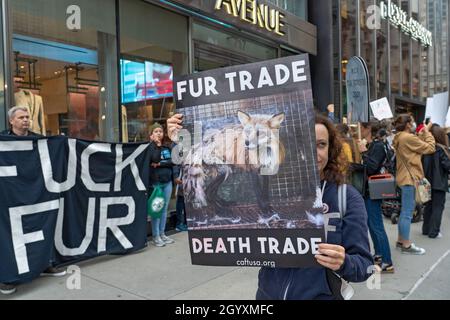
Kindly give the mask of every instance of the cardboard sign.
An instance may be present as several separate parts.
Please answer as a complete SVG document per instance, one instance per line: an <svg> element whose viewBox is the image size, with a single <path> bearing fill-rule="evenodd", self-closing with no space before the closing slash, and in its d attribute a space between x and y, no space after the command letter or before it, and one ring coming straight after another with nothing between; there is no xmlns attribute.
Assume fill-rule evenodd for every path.
<svg viewBox="0 0 450 320"><path fill-rule="evenodd" d="M184 132L180 132L179 144L174 148L174 153L182 156L182 177L192 263L199 265L257 267L318 267L314 257L319 242L324 240L324 224L319 175L316 160L315 125L308 55L300 55L280 59L207 71L178 78L175 82L175 94L178 111L184 115Z"/></svg>
<svg viewBox="0 0 450 320"><path fill-rule="evenodd" d="M427 105L426 109L425 118L430 118L432 123L438 124L442 127L446 126L445 125L448 111L448 99L449 95L450 94L447 92L436 94L431 98L427 98Z"/></svg>
<svg viewBox="0 0 450 320"><path fill-rule="evenodd" d="M370 106L371 108L375 118L378 120L390 119L393 118L392 110L386 97L372 102L371 101Z"/></svg>
<svg viewBox="0 0 450 320"><path fill-rule="evenodd" d="M349 118L352 123L365 122L369 122L369 99L370 95L369 90L369 78L367 66L364 60L359 57L352 57L347 66L346 82L347 88L347 107Z"/></svg>

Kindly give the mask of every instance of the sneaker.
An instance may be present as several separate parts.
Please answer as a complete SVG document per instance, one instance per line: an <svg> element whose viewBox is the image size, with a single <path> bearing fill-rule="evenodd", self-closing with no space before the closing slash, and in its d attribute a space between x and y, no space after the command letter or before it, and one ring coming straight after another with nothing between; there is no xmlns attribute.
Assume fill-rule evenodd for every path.
<svg viewBox="0 0 450 320"><path fill-rule="evenodd" d="M412 243L409 248L406 248L402 247L402 253L406 254L419 255L424 255L426 251L425 249L418 247L413 243Z"/></svg>
<svg viewBox="0 0 450 320"><path fill-rule="evenodd" d="M165 235L161 235L161 240L166 244L171 244L175 242L174 240L170 238Z"/></svg>
<svg viewBox="0 0 450 320"><path fill-rule="evenodd" d="M402 243L400 242L396 242L396 249L402 249L403 247Z"/></svg>
<svg viewBox="0 0 450 320"><path fill-rule="evenodd" d="M394 273L395 271L393 264L389 264L383 263L381 266L381 273Z"/></svg>
<svg viewBox="0 0 450 320"><path fill-rule="evenodd" d="M2 283L0 283L0 293L4 294L5 295L10 295L16 292L16 287L13 285Z"/></svg>
<svg viewBox="0 0 450 320"><path fill-rule="evenodd" d="M441 232L439 232L436 238L440 239L444 237L443 236Z"/></svg>
<svg viewBox="0 0 450 320"><path fill-rule="evenodd" d="M161 237L156 237L154 238L152 243L157 247L163 247L165 246L165 242L163 241Z"/></svg>
<svg viewBox="0 0 450 320"><path fill-rule="evenodd" d="M66 275L66 270L60 269L53 267L49 267L41 273L41 276L46 276L61 277Z"/></svg>
<svg viewBox="0 0 450 320"><path fill-rule="evenodd" d="M382 256L378 255L375 255L373 258L375 266L376 265L381 265L382 263Z"/></svg>
<svg viewBox="0 0 450 320"><path fill-rule="evenodd" d="M188 231L188 229L187 225L183 224L179 225L177 225L176 228L177 231L181 232Z"/></svg>

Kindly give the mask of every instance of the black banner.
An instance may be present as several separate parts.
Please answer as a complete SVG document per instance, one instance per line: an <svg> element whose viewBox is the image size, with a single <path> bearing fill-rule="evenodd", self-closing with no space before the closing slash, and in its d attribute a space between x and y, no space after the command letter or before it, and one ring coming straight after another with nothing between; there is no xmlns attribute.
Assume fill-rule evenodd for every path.
<svg viewBox="0 0 450 320"><path fill-rule="evenodd" d="M179 133L179 143L174 150L183 164L182 176L192 260L193 264L225 266L309 267L318 265L314 257L318 243L323 242L324 237L321 193L316 158L315 125L308 55L300 55L275 60L208 71L175 79L175 87L178 110L184 117L184 130Z"/></svg>
<svg viewBox="0 0 450 320"><path fill-rule="evenodd" d="M20 283L32 280L50 265L66 265L105 254L124 254L141 249L146 246L148 166L149 161L148 144L118 144L91 142L60 137L42 138L27 138L0 136L0 283Z"/></svg>

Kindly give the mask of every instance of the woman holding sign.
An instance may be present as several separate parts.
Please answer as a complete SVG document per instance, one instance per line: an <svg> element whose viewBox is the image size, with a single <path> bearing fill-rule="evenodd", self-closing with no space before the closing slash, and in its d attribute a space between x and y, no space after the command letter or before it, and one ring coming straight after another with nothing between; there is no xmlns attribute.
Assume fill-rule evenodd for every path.
<svg viewBox="0 0 450 320"><path fill-rule="evenodd" d="M356 190L348 185L346 195L347 208L342 214L342 219L330 219L329 224L337 228L334 232L328 232L327 243L319 244L319 253L316 258L319 268L272 269L266 268L260 269L257 299L288 299L297 300L301 299L310 300L315 299L326 300L343 299L340 289L342 283L340 278L353 282L363 282L371 275L373 262L369 246L367 220L367 216L363 199ZM316 119L316 142L318 157L318 163L323 192L324 213L339 212L338 186L343 184L345 179L342 168L345 161L342 157L342 146L336 130L330 120L319 115ZM167 121L169 138L175 136L177 131L182 128L182 115L175 115Z"/></svg>

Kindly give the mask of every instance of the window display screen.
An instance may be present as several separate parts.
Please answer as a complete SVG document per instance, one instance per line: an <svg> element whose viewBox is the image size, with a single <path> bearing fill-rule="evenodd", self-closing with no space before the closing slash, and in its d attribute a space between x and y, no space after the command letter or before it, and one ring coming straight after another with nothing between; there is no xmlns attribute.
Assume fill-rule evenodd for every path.
<svg viewBox="0 0 450 320"><path fill-rule="evenodd" d="M173 96L173 70L172 66L148 61L142 62L133 61L125 59L121 59L122 85L122 103L129 103L147 100L154 100Z"/></svg>

